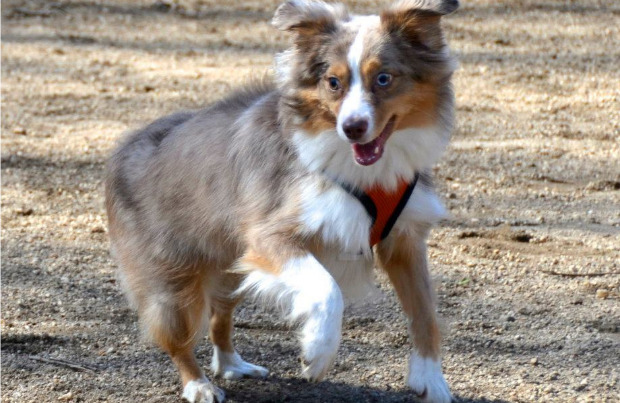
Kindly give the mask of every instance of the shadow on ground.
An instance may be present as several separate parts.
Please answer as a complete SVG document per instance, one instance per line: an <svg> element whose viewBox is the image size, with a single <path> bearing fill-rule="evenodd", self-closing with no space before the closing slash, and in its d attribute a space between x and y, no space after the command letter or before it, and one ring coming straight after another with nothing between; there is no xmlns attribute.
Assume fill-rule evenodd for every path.
<svg viewBox="0 0 620 403"><path fill-rule="evenodd" d="M322 402L339 403L363 403L386 402L390 403L403 402L419 402L411 391L404 389L393 390L351 385L339 382L325 381L314 384L303 380L290 378L271 377L264 381L244 380L223 387L229 399L236 402L285 402L308 403ZM457 403L509 403L503 400L470 399L456 395L453 401Z"/></svg>

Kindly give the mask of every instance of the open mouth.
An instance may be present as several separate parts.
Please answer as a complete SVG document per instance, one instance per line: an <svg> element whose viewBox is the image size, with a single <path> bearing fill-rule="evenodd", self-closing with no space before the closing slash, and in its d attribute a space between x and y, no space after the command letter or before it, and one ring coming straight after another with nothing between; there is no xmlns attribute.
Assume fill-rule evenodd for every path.
<svg viewBox="0 0 620 403"><path fill-rule="evenodd" d="M352 145L353 152L355 161L360 165L367 166L374 164L382 157L384 150L385 143L394 130L395 120L396 116L392 116L378 137L368 143L362 144L356 143Z"/></svg>

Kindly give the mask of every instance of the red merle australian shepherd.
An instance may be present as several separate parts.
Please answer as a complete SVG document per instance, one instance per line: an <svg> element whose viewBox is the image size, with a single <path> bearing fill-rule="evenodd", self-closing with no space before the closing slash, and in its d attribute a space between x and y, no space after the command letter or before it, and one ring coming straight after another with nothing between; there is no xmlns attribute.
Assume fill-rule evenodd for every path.
<svg viewBox="0 0 620 403"><path fill-rule="evenodd" d="M364 294L373 280L373 266L383 270L393 285L408 319L412 346L406 383L424 402L447 403L452 398L440 366L440 340L425 243L429 230L445 213L431 185L429 171L449 142L454 120L454 98L450 80L456 65L442 34L440 19L458 8L457 0L403 0L381 11L379 15L355 16L340 4L295 0L279 6L272 21L275 28L293 33L294 46L277 56L274 79L246 87L201 111L177 113L163 118L128 136L110 158L106 179L106 203L112 247L126 294L137 310L146 333L169 355L179 371L183 386L182 397L191 402L223 402L225 394L206 377L192 350L207 331L214 346L211 368L213 375L228 378L268 376L268 369L244 361L232 344L233 310L243 296L252 296L265 305L274 305L299 326L303 377L317 381L325 377L336 356L341 338L344 296Z"/></svg>

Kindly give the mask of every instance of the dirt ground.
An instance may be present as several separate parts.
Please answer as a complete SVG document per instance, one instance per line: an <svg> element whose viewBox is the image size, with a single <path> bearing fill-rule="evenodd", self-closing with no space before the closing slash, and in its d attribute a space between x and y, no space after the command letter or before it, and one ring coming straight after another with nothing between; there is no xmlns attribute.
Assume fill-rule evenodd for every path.
<svg viewBox="0 0 620 403"><path fill-rule="evenodd" d="M459 121L454 141L436 171L438 187L453 217L435 230L429 243L439 298L439 309L446 323L444 370L459 402L620 402L620 4L615 0L570 1L462 0L462 9L445 20L447 35L462 64L455 77ZM164 354L140 338L135 316L119 291L108 249L102 187L104 161L120 135L174 110L199 107L219 98L251 76L263 75L270 69L273 54L285 47L289 39L268 25L278 1L181 1L174 3L151 1L9 1L2 2L2 402L178 402L180 389L175 369ZM325 382L311 385L299 379L298 346L293 332L273 314L247 302L238 309L235 342L242 356L273 371L267 380L217 381L232 402L413 402L404 385L408 344L404 318L385 279L379 276L380 297L365 306L347 308L342 345L336 365ZM212 349L206 340L197 351L207 369ZM357 12L377 10L372 1L351 5ZM40 359L60 359L80 366L75 369Z"/></svg>

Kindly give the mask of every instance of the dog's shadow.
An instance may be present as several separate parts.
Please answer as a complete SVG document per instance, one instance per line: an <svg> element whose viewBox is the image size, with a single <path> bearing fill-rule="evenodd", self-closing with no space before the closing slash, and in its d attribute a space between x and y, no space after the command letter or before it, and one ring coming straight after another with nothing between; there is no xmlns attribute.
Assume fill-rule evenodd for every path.
<svg viewBox="0 0 620 403"><path fill-rule="evenodd" d="M220 385L226 392L227 402L242 403L275 403L280 402L303 403L403 403L415 403L419 401L412 392L406 389L383 389L364 386L356 386L341 382L325 381L318 383L312 383L300 379L271 376L263 381L251 380L243 380L227 382L229 384ZM509 403L508 401L482 398L472 399L455 395L453 402L458 403Z"/></svg>

